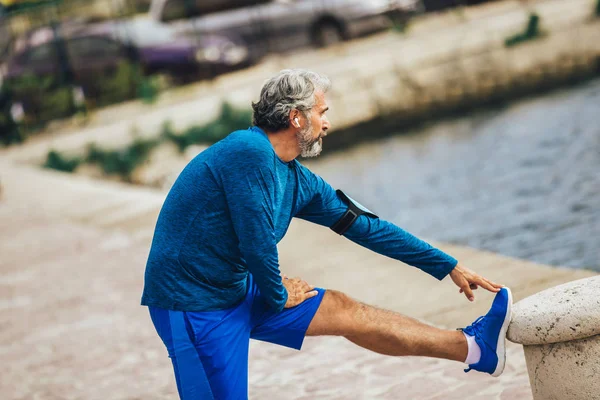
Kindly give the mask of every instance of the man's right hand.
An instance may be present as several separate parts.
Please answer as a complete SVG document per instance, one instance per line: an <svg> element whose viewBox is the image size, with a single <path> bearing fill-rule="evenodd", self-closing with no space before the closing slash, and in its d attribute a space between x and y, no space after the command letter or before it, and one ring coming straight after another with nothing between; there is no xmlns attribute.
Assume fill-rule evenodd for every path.
<svg viewBox="0 0 600 400"><path fill-rule="evenodd" d="M318 293L313 286L304 281L299 278L295 278L289 279L287 277L283 276L282 282L287 291L288 295L287 301L284 308L290 308L298 305L307 299L316 296Z"/></svg>

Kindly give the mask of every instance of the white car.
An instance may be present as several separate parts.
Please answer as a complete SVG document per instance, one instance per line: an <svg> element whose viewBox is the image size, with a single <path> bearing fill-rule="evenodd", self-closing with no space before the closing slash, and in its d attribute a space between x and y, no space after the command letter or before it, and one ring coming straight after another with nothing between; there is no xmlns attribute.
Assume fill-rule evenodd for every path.
<svg viewBox="0 0 600 400"><path fill-rule="evenodd" d="M150 15L156 20L170 25L180 32L200 34L228 31L241 36L250 45L259 45L275 51L283 51L312 44L320 47L391 27L392 18L402 18L423 11L422 0L238 0L151 0Z"/></svg>

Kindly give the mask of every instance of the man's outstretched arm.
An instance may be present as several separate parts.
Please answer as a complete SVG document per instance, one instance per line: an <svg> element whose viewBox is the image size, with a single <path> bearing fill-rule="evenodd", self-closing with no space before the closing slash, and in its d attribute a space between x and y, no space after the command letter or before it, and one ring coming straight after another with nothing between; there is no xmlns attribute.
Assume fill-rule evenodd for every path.
<svg viewBox="0 0 600 400"><path fill-rule="evenodd" d="M440 280L449 274L454 282L466 296L469 300L473 301L473 290L480 286L495 293L501 286L484 278L463 266L453 257L434 247L392 223L379 218L363 215L356 219L343 235L349 239L362 246L378 253L398 260L418 268ZM311 185L314 192L311 202L298 213L297 217L328 227L333 226L346 212L348 206L323 179L313 174Z"/></svg>

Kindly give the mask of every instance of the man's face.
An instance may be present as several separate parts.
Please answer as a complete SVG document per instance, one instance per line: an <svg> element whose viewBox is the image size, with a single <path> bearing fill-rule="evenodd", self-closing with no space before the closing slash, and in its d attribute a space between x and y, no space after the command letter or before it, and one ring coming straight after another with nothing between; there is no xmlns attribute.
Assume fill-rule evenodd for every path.
<svg viewBox="0 0 600 400"><path fill-rule="evenodd" d="M311 110L305 127L298 132L297 136L301 154L302 157L316 157L322 152L322 138L327 135L326 131L330 128L330 124L325 114L328 109L324 93L318 90L315 94L316 101L314 106Z"/></svg>

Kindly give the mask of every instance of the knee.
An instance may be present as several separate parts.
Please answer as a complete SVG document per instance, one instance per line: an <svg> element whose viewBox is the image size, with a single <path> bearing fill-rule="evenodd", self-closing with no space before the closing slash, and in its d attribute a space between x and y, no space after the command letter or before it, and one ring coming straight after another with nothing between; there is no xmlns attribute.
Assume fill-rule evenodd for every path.
<svg viewBox="0 0 600 400"><path fill-rule="evenodd" d="M352 335L356 327L357 316L360 312L360 303L343 293L335 290L327 290L324 295L323 299L320 306L307 331L307 335L315 336L322 335L328 335L345 336Z"/></svg>
<svg viewBox="0 0 600 400"><path fill-rule="evenodd" d="M339 307L349 307L354 300L344 293L336 290L327 289L325 295L330 297L331 301Z"/></svg>

